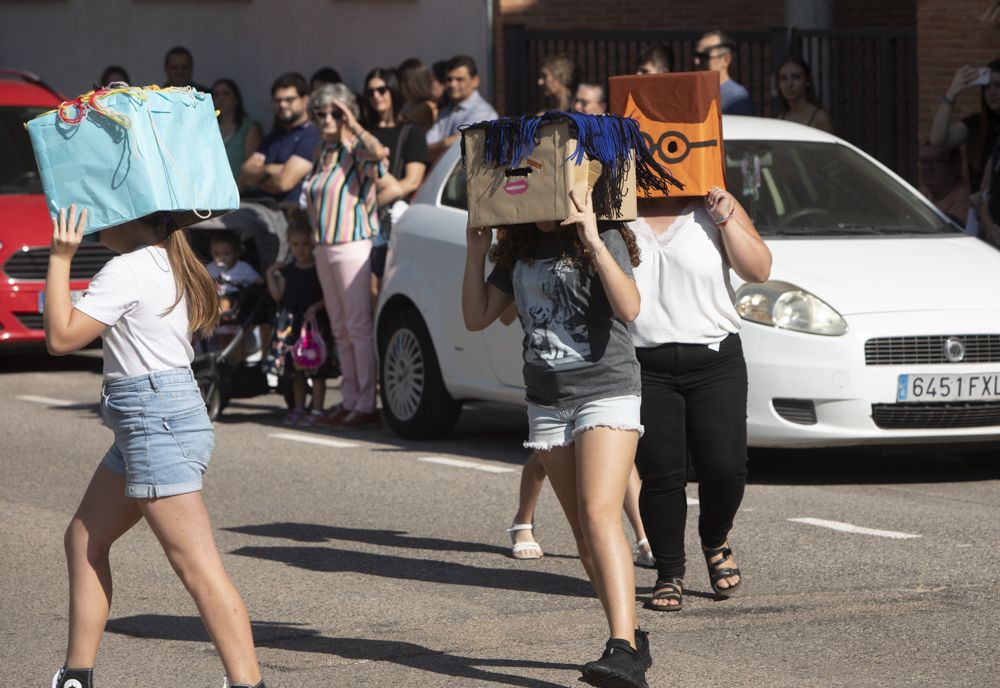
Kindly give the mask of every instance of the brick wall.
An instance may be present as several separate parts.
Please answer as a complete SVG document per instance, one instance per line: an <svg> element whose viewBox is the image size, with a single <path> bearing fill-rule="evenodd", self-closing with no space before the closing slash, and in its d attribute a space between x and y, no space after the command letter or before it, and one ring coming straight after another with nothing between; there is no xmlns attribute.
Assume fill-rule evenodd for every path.
<svg viewBox="0 0 1000 688"><path fill-rule="evenodd" d="M917 0L883 0L877 3L870 0L834 0L834 28L866 28L888 26L913 26L916 22Z"/></svg>
<svg viewBox="0 0 1000 688"><path fill-rule="evenodd" d="M921 139L925 138L938 105L956 70L964 64L984 66L988 61L1000 57L1000 26L981 24L978 20L988 5L987 0L919 0L917 12L918 65L919 85L919 130ZM980 108L979 89L970 89L959 96L954 112L955 120Z"/></svg>

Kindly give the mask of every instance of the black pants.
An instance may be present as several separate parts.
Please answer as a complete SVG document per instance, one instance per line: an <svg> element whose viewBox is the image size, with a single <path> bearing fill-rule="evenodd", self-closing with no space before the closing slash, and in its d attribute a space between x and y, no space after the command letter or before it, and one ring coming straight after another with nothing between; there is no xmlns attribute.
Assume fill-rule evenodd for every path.
<svg viewBox="0 0 1000 688"><path fill-rule="evenodd" d="M740 338L734 334L722 341L718 352L704 345L668 344L653 348L639 348L636 352L641 367L642 383L641 420L646 432L638 444L637 465L643 482L640 497L640 513L655 557L660 578L683 577L685 572L685 527L687 507L685 491L689 453L698 477L700 506L699 531L702 545L715 548L725 542L744 493L747 471L746 431L747 375Z"/></svg>

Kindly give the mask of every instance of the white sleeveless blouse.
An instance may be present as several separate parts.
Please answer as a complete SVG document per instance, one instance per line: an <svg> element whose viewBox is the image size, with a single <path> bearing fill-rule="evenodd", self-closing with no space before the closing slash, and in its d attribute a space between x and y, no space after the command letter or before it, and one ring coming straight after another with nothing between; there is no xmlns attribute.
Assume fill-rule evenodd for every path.
<svg viewBox="0 0 1000 688"><path fill-rule="evenodd" d="M641 263L633 272L641 297L640 315L628 326L635 347L654 347L667 343L716 344L740 329L740 319L735 308L735 296L730 279L730 267L725 257L719 228L715 226L700 199L695 199L663 234L657 237L642 217L628 224L635 234L641 253Z"/></svg>

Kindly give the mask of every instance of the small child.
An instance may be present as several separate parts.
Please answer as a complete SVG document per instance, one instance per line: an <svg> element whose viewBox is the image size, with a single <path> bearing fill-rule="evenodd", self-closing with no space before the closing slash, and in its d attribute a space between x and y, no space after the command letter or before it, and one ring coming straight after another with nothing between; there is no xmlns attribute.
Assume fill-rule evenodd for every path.
<svg viewBox="0 0 1000 688"><path fill-rule="evenodd" d="M220 230L213 233L210 242L210 253L213 260L206 266L209 274L219 285L220 296L223 300L223 311L229 310L233 307L232 299L240 290L252 285L264 283L262 279L255 269L248 263L238 258L240 243L239 238L234 232L227 230Z"/></svg>
<svg viewBox="0 0 1000 688"><path fill-rule="evenodd" d="M328 367L325 363L315 372L308 374L295 368L290 353L305 320L325 310L322 289L316 271L311 230L307 225L292 222L287 231L287 239L292 259L289 263L275 262L266 272L268 289L278 306L290 316L291 326L283 328L275 327L273 336L275 340L272 349L280 359L276 367L291 381L294 406L282 422L287 425L313 425L322 417L325 395L325 383ZM312 380L311 413L306 410L307 377Z"/></svg>
<svg viewBox="0 0 1000 688"><path fill-rule="evenodd" d="M229 230L220 230L212 233L210 241L210 253L213 260L206 265L208 273L216 281L223 321L215 330L215 338L220 348L225 348L239 331L239 326L232 323L232 319L226 316L237 306L236 299L240 291L254 284L262 284L263 280L257 272L249 263L238 259L240 240L236 233ZM235 352L236 360L243 360L252 352L245 342L241 342Z"/></svg>

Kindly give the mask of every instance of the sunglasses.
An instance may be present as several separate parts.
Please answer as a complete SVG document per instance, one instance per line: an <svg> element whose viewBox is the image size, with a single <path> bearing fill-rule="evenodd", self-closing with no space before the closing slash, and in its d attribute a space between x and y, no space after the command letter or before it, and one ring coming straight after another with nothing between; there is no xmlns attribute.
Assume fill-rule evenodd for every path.
<svg viewBox="0 0 1000 688"><path fill-rule="evenodd" d="M693 53L692 55L695 61L706 62L714 58L718 58L724 56L727 52L720 52L712 54L713 50L723 49L728 52L732 52L735 46L728 44L719 44L709 48L705 51L698 51Z"/></svg>
<svg viewBox="0 0 1000 688"><path fill-rule="evenodd" d="M322 112L314 112L315 117L319 122L331 116L335 121L341 121L343 118L343 112L339 110L332 110L334 111Z"/></svg>
<svg viewBox="0 0 1000 688"><path fill-rule="evenodd" d="M388 86L380 86L366 89L366 96L370 97L376 94L381 95L385 95L389 90Z"/></svg>

